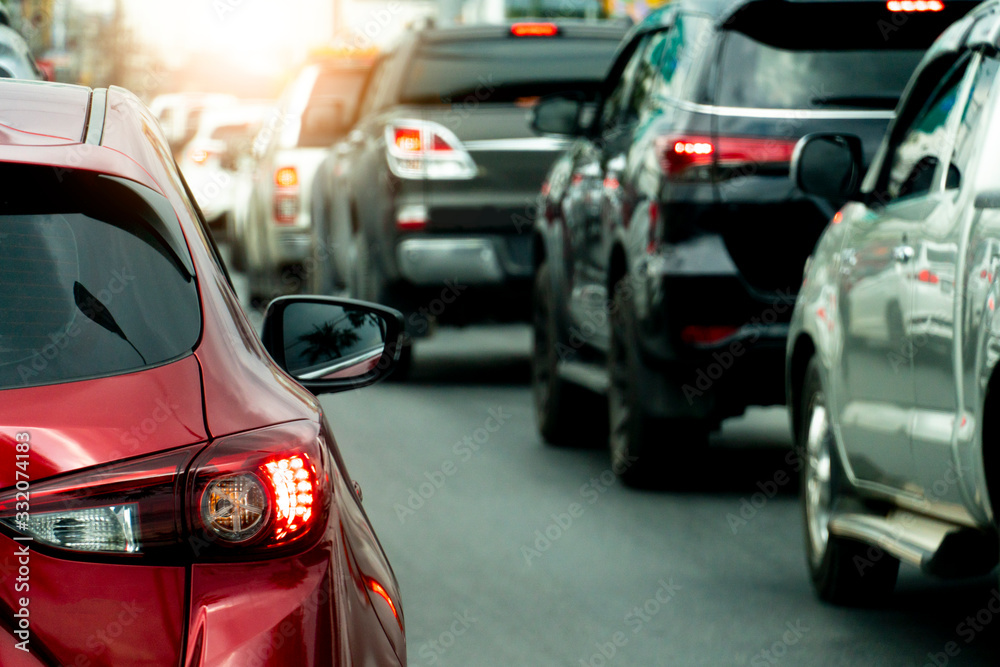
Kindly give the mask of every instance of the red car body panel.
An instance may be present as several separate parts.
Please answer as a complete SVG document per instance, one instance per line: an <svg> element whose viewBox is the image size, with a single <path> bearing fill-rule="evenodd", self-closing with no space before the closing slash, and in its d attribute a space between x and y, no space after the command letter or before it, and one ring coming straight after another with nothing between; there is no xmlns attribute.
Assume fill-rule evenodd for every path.
<svg viewBox="0 0 1000 667"><path fill-rule="evenodd" d="M27 596L31 636L29 648L44 664L71 667L109 667L119 665L178 665L182 648L177 640L181 636L185 607L185 569L180 567L139 567L63 560L32 551L29 560L28 592L16 592L15 585L20 565L12 554L16 553L19 545L6 536L0 536L0 553L4 554L3 568L5 576L0 588L0 598L4 606L4 615L10 617L19 606L13 603L21 596ZM18 660L2 663L5 667L25 664L20 658L26 654L18 649Z"/></svg>
<svg viewBox="0 0 1000 667"><path fill-rule="evenodd" d="M179 361L153 369L113 377L14 390L0 391L0 442L13 449L12 432L25 431L32 433L31 479L36 480L71 471L153 453L166 449L206 441L206 434L201 397L199 364L193 355ZM15 485L15 466L4 464L0 466L0 489Z"/></svg>
<svg viewBox="0 0 1000 667"><path fill-rule="evenodd" d="M38 95L17 114L16 132L0 127L0 161L97 171L136 181L166 196L177 215L194 263L202 310L202 333L192 355L170 364L124 375L53 385L0 391L0 453L11 463L15 432L32 432L32 480L174 448L295 420L316 422L329 447L332 504L325 536L302 553L282 558L249 562L180 564L175 567L117 564L64 559L31 551L32 657L0 649L0 664L92 666L143 664L194 666L405 664L407 658L397 582L357 497L316 398L291 379L270 359L218 263L156 122L136 98L122 89L109 89L100 146L79 143L52 145L29 134L56 136L82 141L87 110L79 105L81 87L51 86L51 94ZM0 535L0 642L18 601L14 589L17 542ZM121 636L107 641L104 650L89 649L86 642L118 621L122 603L134 600L144 609ZM4 82L0 108L6 113L7 97L42 84ZM13 465L0 462L0 488L13 485ZM371 582L377 582L394 604L373 593Z"/></svg>

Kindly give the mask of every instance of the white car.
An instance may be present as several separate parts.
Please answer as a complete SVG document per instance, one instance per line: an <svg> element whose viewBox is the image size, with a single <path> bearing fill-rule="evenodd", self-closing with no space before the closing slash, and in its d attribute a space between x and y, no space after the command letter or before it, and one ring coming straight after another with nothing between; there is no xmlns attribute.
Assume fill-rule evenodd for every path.
<svg viewBox="0 0 1000 667"><path fill-rule="evenodd" d="M284 94L277 111L266 118L254 146L256 161L252 194L244 232L246 266L251 302L265 303L274 297L300 291L316 267L312 266L311 192L314 175L333 143L343 135L353 117L362 86L370 66L369 59L345 58L306 66Z"/></svg>
<svg viewBox="0 0 1000 667"><path fill-rule="evenodd" d="M235 201L241 177L252 171L251 151L254 139L268 113L273 110L273 104L261 103L242 103L205 109L202 113L196 133L181 152L178 163L190 188L210 227L223 238L232 237Z"/></svg>
<svg viewBox="0 0 1000 667"><path fill-rule="evenodd" d="M150 109L157 118L175 156L194 135L199 124L201 114L206 108L233 105L239 101L235 96L223 94L192 92L158 95L149 105Z"/></svg>

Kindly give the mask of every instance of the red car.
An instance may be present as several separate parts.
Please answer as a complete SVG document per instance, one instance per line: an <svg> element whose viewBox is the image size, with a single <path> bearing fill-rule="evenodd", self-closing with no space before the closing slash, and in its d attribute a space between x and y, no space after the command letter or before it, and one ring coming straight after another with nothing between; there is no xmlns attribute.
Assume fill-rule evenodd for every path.
<svg viewBox="0 0 1000 667"><path fill-rule="evenodd" d="M270 304L261 341L249 323L156 121L139 100L125 90L0 81L0 665L7 667L133 665L217 666L406 665L404 626L397 582L360 503L360 492L345 467L315 394L370 385L390 373L397 360L402 327L399 313L368 304L318 297L290 297Z"/></svg>

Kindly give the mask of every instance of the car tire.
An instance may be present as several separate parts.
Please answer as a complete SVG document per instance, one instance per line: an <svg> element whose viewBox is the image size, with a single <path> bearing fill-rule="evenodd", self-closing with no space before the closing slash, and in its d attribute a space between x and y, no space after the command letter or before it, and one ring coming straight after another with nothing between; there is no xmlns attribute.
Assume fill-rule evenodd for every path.
<svg viewBox="0 0 1000 667"><path fill-rule="evenodd" d="M533 294L532 315L534 338L531 369L533 398L537 425L544 442L556 446L588 446L601 442L607 436L606 408L602 403L602 398L582 387L572 384L559 377L560 344L556 313L556 302L548 263L543 263L536 272Z"/></svg>
<svg viewBox="0 0 1000 667"><path fill-rule="evenodd" d="M613 471L626 485L641 488L665 486L672 488L686 487L700 479L704 466L703 458L707 452L709 425L694 420L664 419L649 415L642 404L640 374L644 370L636 344L635 318L631 292L622 281L616 285L610 316L611 331L608 359L609 387L608 391L609 447Z"/></svg>
<svg viewBox="0 0 1000 667"><path fill-rule="evenodd" d="M821 599L834 604L848 606L872 606L883 602L893 591L898 573L900 561L877 547L831 535L828 528L829 520L839 503L845 496L845 477L835 444L820 373L819 359L813 358L808 365L801 395L801 419L796 436L796 447L803 457L801 489L808 566L814 588Z"/></svg>

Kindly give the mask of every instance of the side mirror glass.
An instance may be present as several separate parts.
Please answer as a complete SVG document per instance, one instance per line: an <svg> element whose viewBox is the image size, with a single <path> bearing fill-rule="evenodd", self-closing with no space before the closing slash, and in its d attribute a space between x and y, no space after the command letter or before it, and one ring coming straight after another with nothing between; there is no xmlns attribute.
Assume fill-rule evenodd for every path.
<svg viewBox="0 0 1000 667"><path fill-rule="evenodd" d="M531 127L536 133L553 135L576 136L582 134L581 116L584 105L583 97L551 96L542 99L532 110L531 121Z"/></svg>
<svg viewBox="0 0 1000 667"><path fill-rule="evenodd" d="M295 296L276 299L269 305L265 315L262 339L267 350L278 365L314 394L339 392L371 385L387 377L395 369L402 346L403 318L397 311L368 303L326 297Z"/></svg>
<svg viewBox="0 0 1000 667"><path fill-rule="evenodd" d="M792 177L797 186L805 193L826 199L838 205L857 197L863 174L863 162L862 144L859 137L851 135L812 134L804 137L799 141L794 151L791 168Z"/></svg>

